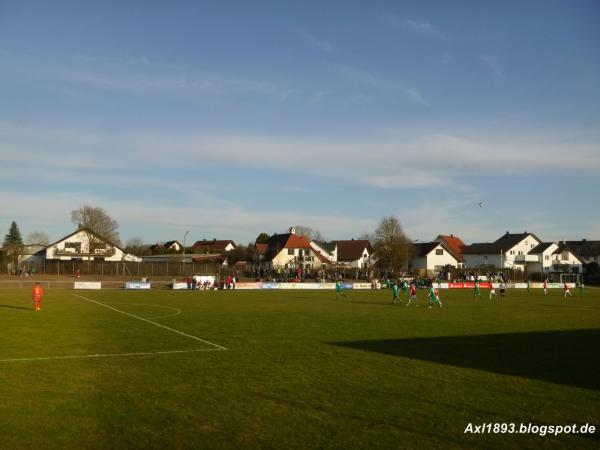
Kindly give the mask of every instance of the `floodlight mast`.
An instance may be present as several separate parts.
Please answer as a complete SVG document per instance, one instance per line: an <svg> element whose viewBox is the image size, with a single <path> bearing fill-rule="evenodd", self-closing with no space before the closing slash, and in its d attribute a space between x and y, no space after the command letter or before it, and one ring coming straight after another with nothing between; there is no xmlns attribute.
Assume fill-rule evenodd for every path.
<svg viewBox="0 0 600 450"><path fill-rule="evenodd" d="M182 261L184 276L185 274L185 252L186 240L188 233L189 235L189 230L187 230L184 235L183 244L183 256Z"/></svg>

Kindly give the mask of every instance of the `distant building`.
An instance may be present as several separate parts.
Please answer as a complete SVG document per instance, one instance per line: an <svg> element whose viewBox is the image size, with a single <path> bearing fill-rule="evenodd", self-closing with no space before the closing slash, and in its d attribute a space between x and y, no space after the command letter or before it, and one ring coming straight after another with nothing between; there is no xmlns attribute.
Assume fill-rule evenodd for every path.
<svg viewBox="0 0 600 450"><path fill-rule="evenodd" d="M476 243L463 247L462 252L465 262L465 267L470 268L511 268L525 270L528 263L533 263L538 262L538 255L530 255L530 252L542 242L535 234L526 232L522 233L514 234L508 232L492 243Z"/></svg>
<svg viewBox="0 0 600 450"><path fill-rule="evenodd" d="M543 242L532 233L512 234L508 232L493 243L478 243L463 247L463 253L465 260L465 268L512 268L520 270L525 270L531 273L582 273L582 259L577 255L576 251L565 242L559 243Z"/></svg>
<svg viewBox="0 0 600 450"><path fill-rule="evenodd" d="M263 265L272 269L280 268L285 269L300 269L305 270L317 269L330 263L328 259L318 251L312 247L310 242L306 237L296 235L295 227L291 227L289 233L279 234L275 234L270 237L263 255Z"/></svg>
<svg viewBox="0 0 600 450"><path fill-rule="evenodd" d="M237 247L233 240L215 240L217 239L209 240L204 239L197 241L193 244L193 253L204 254L223 254L228 252Z"/></svg>
<svg viewBox="0 0 600 450"><path fill-rule="evenodd" d="M335 253L336 263L345 263L355 269L365 269L371 266L375 262L373 258L373 249L369 240L336 240L331 242L336 246Z"/></svg>
<svg viewBox="0 0 600 450"><path fill-rule="evenodd" d="M153 254L158 252L165 251L181 252L184 246L177 240L171 240L173 241L168 241L163 244L154 244L150 246L150 249Z"/></svg>
<svg viewBox="0 0 600 450"><path fill-rule="evenodd" d="M413 270L433 272L432 271L438 272L449 266L456 268L460 263L458 257L449 247L445 242L439 242L438 241L423 243L415 243L411 246L413 250L410 265Z"/></svg>
<svg viewBox="0 0 600 450"><path fill-rule="evenodd" d="M449 235L438 235L434 241L441 242L445 243L449 251L457 258L458 263L458 267L463 267L465 259L462 253L465 246L464 242L458 237L451 234Z"/></svg>
<svg viewBox="0 0 600 450"><path fill-rule="evenodd" d="M81 228L46 247L45 252L45 259L66 261L71 260L118 261L127 261L138 262L142 259L127 253L120 247L87 228Z"/></svg>
<svg viewBox="0 0 600 450"><path fill-rule="evenodd" d="M33 244L31 245L24 245L22 248L18 258L19 264L31 265L29 264L39 265L43 263L45 256L45 252L46 246L38 244Z"/></svg>
<svg viewBox="0 0 600 450"><path fill-rule="evenodd" d="M540 243L539 245L530 251L530 255L537 257L537 261L530 261L526 267L529 272L549 273L553 272L560 273L582 273L582 262L565 244L557 244L553 242Z"/></svg>
<svg viewBox="0 0 600 450"><path fill-rule="evenodd" d="M600 264L600 241L596 240L589 240L583 239L579 241L564 241L564 245L570 249L573 253L576 256L584 263L588 264L594 262Z"/></svg>

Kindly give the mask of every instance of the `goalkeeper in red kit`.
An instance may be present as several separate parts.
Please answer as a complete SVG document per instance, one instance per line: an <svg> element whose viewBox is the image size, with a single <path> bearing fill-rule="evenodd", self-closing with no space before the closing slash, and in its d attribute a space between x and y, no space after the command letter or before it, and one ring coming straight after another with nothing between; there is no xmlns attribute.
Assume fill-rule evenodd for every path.
<svg viewBox="0 0 600 450"><path fill-rule="evenodd" d="M32 290L32 297L34 305L34 310L38 312L41 308L41 303L42 297L44 294L44 292L38 281Z"/></svg>

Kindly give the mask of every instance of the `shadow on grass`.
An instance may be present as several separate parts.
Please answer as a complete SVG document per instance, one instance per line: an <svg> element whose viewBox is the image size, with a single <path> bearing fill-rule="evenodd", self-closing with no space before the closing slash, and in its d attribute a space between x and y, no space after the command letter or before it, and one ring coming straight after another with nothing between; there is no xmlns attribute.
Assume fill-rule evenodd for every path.
<svg viewBox="0 0 600 450"><path fill-rule="evenodd" d="M22 307L9 305L0 305L0 308L6 308L17 309L33 311L33 309L31 308Z"/></svg>
<svg viewBox="0 0 600 450"><path fill-rule="evenodd" d="M374 352L508 375L524 377L554 383L596 390L600 390L600 329L582 329L578 330L550 331L501 334L380 340L330 343L337 346Z"/></svg>

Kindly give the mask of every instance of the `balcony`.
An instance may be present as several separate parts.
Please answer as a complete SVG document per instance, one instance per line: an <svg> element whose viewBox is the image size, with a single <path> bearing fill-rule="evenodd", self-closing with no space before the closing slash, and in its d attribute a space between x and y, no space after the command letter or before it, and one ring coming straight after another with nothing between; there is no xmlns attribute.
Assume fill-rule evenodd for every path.
<svg viewBox="0 0 600 450"><path fill-rule="evenodd" d="M107 246L106 248L97 248L90 252L83 252L78 249L72 248L58 249L54 249L53 255L57 257L65 257L63 256L72 257L109 257L114 256L116 252L115 248L111 246Z"/></svg>
<svg viewBox="0 0 600 450"><path fill-rule="evenodd" d="M539 262L539 255L515 255L514 257L514 261L519 263L530 262Z"/></svg>

